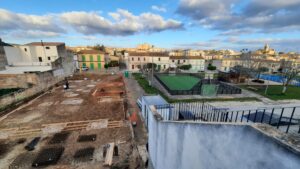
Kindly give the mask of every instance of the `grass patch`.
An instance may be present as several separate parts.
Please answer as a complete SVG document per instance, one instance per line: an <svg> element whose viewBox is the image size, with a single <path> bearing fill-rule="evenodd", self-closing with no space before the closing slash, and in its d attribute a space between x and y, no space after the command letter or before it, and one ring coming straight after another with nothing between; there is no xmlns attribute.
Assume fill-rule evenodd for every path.
<svg viewBox="0 0 300 169"><path fill-rule="evenodd" d="M193 88L200 80L201 79L192 76L184 75L158 75L158 76L163 83L171 90L189 90Z"/></svg>
<svg viewBox="0 0 300 169"><path fill-rule="evenodd" d="M278 100L295 99L300 100L300 87L292 86L288 86L286 93L284 94L281 93L283 88L281 85L272 85L274 86L270 86L269 85L268 90L266 95L265 92L266 86L252 86L250 87L258 89L256 90L251 90L251 91L261 95L269 98L273 100ZM247 90L249 90L247 87L249 86L239 86Z"/></svg>
<svg viewBox="0 0 300 169"><path fill-rule="evenodd" d="M17 91L21 89L19 88L10 88L8 89L0 89L0 96L6 95L10 93L16 92Z"/></svg>
<svg viewBox="0 0 300 169"><path fill-rule="evenodd" d="M254 97L236 98L218 98L200 99L172 99L168 97L162 92L154 87L150 86L146 78L141 75L143 74L137 73L132 73L133 76L138 83L143 89L147 94L151 94L156 95L158 94L162 96L168 103L185 102L205 102L224 101L260 101L260 100Z"/></svg>

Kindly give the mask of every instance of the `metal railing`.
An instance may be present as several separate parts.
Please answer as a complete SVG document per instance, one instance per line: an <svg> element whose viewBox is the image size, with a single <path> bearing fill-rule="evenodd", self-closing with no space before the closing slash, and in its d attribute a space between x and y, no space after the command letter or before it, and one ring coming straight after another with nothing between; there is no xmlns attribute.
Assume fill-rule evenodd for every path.
<svg viewBox="0 0 300 169"><path fill-rule="evenodd" d="M206 103L200 102L195 102L193 103L175 103L163 105L156 106L157 111L160 113L164 120L169 121L179 121L183 120L188 121L202 121L206 122L239 123L261 123L268 124L278 129L287 133L300 133L300 107L280 107L264 108L241 110L231 110L223 108L217 108L213 106Z"/></svg>

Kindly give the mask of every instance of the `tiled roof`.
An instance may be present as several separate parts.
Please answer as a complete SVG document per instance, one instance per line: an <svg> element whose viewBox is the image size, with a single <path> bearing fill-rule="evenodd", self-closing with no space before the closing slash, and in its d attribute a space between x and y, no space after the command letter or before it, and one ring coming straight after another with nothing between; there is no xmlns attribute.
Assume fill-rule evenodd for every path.
<svg viewBox="0 0 300 169"><path fill-rule="evenodd" d="M170 56L170 59L187 59L192 60L195 59L193 60L200 59L205 59L203 57L199 56Z"/></svg>
<svg viewBox="0 0 300 169"><path fill-rule="evenodd" d="M105 52L98 50L82 50L77 53L79 54L105 54Z"/></svg>
<svg viewBox="0 0 300 169"><path fill-rule="evenodd" d="M128 52L129 56L154 56L165 57L169 57L169 54L166 52Z"/></svg>

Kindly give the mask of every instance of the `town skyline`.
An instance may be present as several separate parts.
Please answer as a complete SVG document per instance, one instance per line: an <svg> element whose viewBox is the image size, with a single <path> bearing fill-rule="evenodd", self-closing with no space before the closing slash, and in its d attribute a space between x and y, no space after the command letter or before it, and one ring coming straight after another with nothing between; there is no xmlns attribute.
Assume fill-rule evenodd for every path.
<svg viewBox="0 0 300 169"><path fill-rule="evenodd" d="M255 50L267 43L278 51L288 52L292 51L299 52L298 43L300 42L299 35L299 24L296 19L299 14L300 1L297 0L284 2L278 1L271 3L267 1L262 2L254 0L250 0L245 3L237 0L220 1L214 0L210 3L204 0L192 1L194 0L179 0L174 2L169 0L159 1L130 1L124 4L120 0L106 1L89 0L84 4L67 0L63 2L58 8L54 2L46 1L41 2L33 0L24 2L17 0L8 1L4 0L0 6L0 19L3 21L0 24L0 30L1 38L6 42L23 44L29 41L55 41L64 42L69 46L74 46L104 44L105 46L122 47L134 47L138 44L147 42L157 47L172 49L199 49L203 50L210 49L230 49L238 51L244 48Z"/></svg>

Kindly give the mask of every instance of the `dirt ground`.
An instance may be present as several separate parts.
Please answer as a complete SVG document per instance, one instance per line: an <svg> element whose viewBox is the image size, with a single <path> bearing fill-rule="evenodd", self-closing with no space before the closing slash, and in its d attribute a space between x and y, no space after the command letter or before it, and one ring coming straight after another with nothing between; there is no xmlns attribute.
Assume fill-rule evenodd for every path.
<svg viewBox="0 0 300 169"><path fill-rule="evenodd" d="M35 160L42 155L38 153L48 148L63 147L63 153L57 164L48 166L45 168L66 169L73 169L77 168L81 169L124 168L141 168L141 161L134 144L133 137L133 131L126 119L126 106L124 97L126 92L122 76L117 75L79 74L69 78L70 89L66 90L61 86L52 89L23 107L15 110L0 118L0 130L7 130L16 128L37 129L46 124L59 123L102 119L106 119L110 122L121 121L128 125L116 127L85 130L84 129L68 131L68 137L61 143L50 144L55 134L42 134L37 136L42 138L33 151L28 151L23 148L36 136L18 137L13 137L6 139L0 141L0 169L15 168L29 169ZM119 155L113 157L113 167L104 167L103 147L112 142L118 145ZM75 159L75 155L77 151L85 148L89 148L93 149L92 156L87 159ZM83 135L96 135L96 140L85 142L78 142L78 138Z"/></svg>
<svg viewBox="0 0 300 169"><path fill-rule="evenodd" d="M118 83L123 82L119 75L97 76L90 76L89 74L87 81L80 74L79 77L75 76L69 79L70 89L64 90L62 85L49 91L29 105L8 115L6 118L1 121L0 128L17 127L38 127L44 124L64 122L86 120L103 119L107 118L110 120L122 120L126 117L124 109L124 101L117 95L119 97L106 97L106 101L99 102L99 97L91 95L97 88L101 88L101 83L112 83L116 82ZM125 92L124 85L123 86L113 87L111 90L109 86L105 88L105 93L116 90Z"/></svg>

